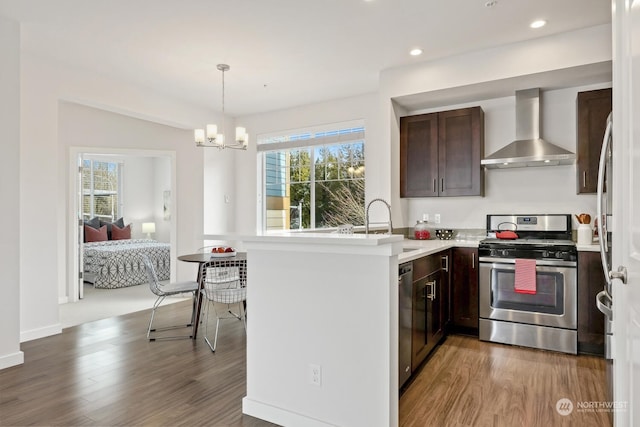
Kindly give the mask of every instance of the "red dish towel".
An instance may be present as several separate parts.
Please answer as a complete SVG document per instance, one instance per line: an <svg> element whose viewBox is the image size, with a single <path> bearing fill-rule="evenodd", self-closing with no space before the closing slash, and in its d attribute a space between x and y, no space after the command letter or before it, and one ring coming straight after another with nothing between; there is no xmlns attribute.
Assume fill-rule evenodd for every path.
<svg viewBox="0 0 640 427"><path fill-rule="evenodd" d="M516 293L532 294L536 294L537 291L536 286L536 259L515 259L515 278L514 289Z"/></svg>

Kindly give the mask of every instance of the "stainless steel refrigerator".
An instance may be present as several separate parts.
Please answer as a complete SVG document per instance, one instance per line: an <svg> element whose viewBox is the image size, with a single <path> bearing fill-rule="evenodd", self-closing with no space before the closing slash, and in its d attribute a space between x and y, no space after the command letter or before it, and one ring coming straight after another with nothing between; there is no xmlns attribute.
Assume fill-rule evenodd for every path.
<svg viewBox="0 0 640 427"><path fill-rule="evenodd" d="M606 374L608 385L608 401L613 401L613 364L612 349L613 341L612 324L614 304L612 297L612 281L613 275L611 262L612 234L611 230L613 225L611 212L612 206L611 176L612 170L612 145L613 141L612 128L612 112L607 119L607 124L600 155L597 188L597 225L601 258L604 275L604 289L596 295L596 304L598 308L605 316L605 344Z"/></svg>

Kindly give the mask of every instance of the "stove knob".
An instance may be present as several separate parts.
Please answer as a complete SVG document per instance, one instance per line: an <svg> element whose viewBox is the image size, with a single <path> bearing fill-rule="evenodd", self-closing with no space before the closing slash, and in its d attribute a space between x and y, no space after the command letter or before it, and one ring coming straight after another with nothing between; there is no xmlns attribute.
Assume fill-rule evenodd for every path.
<svg viewBox="0 0 640 427"><path fill-rule="evenodd" d="M563 252L561 251L557 251L555 255L555 258L560 259L562 259L563 255Z"/></svg>
<svg viewBox="0 0 640 427"><path fill-rule="evenodd" d="M504 257L508 257L509 255L509 251L507 249L503 249L501 252L502 256Z"/></svg>
<svg viewBox="0 0 640 427"><path fill-rule="evenodd" d="M542 257L545 258L549 258L550 256L550 252L546 250L542 251Z"/></svg>

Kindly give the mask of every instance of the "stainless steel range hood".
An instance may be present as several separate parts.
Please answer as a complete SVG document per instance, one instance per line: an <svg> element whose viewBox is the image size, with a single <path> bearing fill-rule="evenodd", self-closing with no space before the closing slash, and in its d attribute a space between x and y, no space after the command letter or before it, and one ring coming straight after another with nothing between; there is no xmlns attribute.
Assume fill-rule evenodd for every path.
<svg viewBox="0 0 640 427"><path fill-rule="evenodd" d="M540 121L540 92L538 88L516 91L516 140L482 160L481 163L486 169L537 166L566 165L575 163L575 154L561 147L555 145L540 138L541 119Z"/></svg>

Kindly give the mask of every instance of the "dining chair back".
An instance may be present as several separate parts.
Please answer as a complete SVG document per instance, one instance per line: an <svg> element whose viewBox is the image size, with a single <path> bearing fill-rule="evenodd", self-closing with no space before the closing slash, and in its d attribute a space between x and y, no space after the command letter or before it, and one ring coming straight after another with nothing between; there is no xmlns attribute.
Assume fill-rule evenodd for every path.
<svg viewBox="0 0 640 427"><path fill-rule="evenodd" d="M195 310L192 310L191 321L187 324L178 325L159 328L154 328L153 323L156 312L166 297L191 293L194 297L193 303L195 303L199 287L199 283L196 281L177 282L164 284L158 280L156 271L151 260L147 255L143 254L142 259L148 278L150 291L158 297L153 305L147 332L147 338L152 341L179 339L189 339L193 337L193 326L195 323ZM189 335L166 336L156 334L159 332L180 328L192 328Z"/></svg>
<svg viewBox="0 0 640 427"><path fill-rule="evenodd" d="M213 353L216 350L220 320L225 319L236 319L241 320L246 332L246 260L237 260L218 258L202 264L200 275L203 282L201 288L207 301L205 320L205 340ZM216 318L215 336L212 343L208 334L209 315L212 310ZM237 306L236 312L232 311L232 305Z"/></svg>

